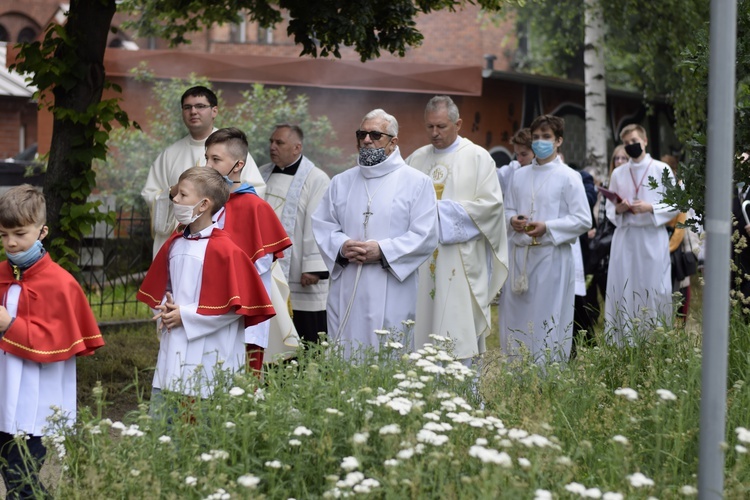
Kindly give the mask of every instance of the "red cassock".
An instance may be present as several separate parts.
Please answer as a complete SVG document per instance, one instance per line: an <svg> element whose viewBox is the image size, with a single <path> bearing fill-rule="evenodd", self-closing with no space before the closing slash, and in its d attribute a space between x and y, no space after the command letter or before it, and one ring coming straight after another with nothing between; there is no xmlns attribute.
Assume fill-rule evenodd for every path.
<svg viewBox="0 0 750 500"><path fill-rule="evenodd" d="M45 254L39 261L23 272L20 280L15 279L11 264L7 261L0 264L0 292L4 300L11 285L16 284L21 287L16 318L0 341L0 349L21 358L41 363L64 361L74 356L90 355L104 343L100 330L84 293L77 281L67 271L51 260L49 254Z"/></svg>
<svg viewBox="0 0 750 500"><path fill-rule="evenodd" d="M274 254L274 260L283 258L283 250L291 246L292 242L271 206L261 198L251 193L233 192L224 208L224 230L231 236L233 240L254 262L265 255Z"/></svg>
<svg viewBox="0 0 750 500"><path fill-rule="evenodd" d="M275 312L261 280L253 264L248 257L232 240L226 232L215 228L209 237L204 259L200 294L197 313L203 315L220 315L232 312L244 316L245 327L260 323L274 316ZM161 303L167 289L169 270L169 251L174 240L183 237L181 233L175 233L164 244L154 260L137 294L137 299L154 308Z"/></svg>

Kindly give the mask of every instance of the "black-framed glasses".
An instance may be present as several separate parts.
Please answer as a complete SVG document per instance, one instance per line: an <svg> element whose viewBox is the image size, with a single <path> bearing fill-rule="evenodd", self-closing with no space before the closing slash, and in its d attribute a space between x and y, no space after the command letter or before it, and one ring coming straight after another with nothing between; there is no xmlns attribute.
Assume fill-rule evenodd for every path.
<svg viewBox="0 0 750 500"><path fill-rule="evenodd" d="M369 135L372 141L377 141L381 139L384 135L392 138L396 136L389 134L377 131L370 131L358 130L355 132L357 140L363 140Z"/></svg>
<svg viewBox="0 0 750 500"><path fill-rule="evenodd" d="M183 106L182 104L182 110L185 111L190 111L194 108L197 111L202 111L212 107L211 105L205 104L196 104L192 105L188 104L184 104Z"/></svg>

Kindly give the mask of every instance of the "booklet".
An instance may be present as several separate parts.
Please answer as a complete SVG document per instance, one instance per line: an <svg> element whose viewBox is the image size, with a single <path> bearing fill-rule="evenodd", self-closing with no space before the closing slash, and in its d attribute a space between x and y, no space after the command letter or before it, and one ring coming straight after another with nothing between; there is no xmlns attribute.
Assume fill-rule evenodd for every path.
<svg viewBox="0 0 750 500"><path fill-rule="evenodd" d="M598 186L597 189L603 196L614 203L618 203L622 202L622 198L615 192L607 189L603 187Z"/></svg>

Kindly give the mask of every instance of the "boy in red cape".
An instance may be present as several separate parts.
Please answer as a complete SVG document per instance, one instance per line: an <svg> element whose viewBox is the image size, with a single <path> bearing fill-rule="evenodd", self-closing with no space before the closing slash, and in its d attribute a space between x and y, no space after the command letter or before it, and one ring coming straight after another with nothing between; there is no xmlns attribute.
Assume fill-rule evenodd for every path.
<svg viewBox="0 0 750 500"><path fill-rule="evenodd" d="M229 187L220 173L206 167L194 167L185 171L180 177L173 200L175 218L185 229L172 235L156 256L136 297L155 310L161 335L160 346L153 383L152 412L156 414L163 403L162 390L189 396L205 398L211 395L215 387L217 371L239 372L245 365L244 328L272 318L275 313L252 261L229 237L212 222L212 217L226 202L229 196Z"/></svg>
<svg viewBox="0 0 750 500"><path fill-rule="evenodd" d="M9 498L33 498L46 493L37 476L47 454L41 435L49 433L47 418L58 411L66 425L72 425L76 415L76 356L89 355L104 344L99 328L80 285L69 273L53 262L40 242L47 235L45 198L42 193L30 185L23 185L11 189L0 197L0 235L8 260L0 264L0 292L3 304L0 308L0 474L4 479ZM20 448L16 435L25 435L28 454Z"/></svg>
<svg viewBox="0 0 750 500"><path fill-rule="evenodd" d="M248 152L248 143L245 133L236 128L224 128L215 131L206 139L206 165L223 175L230 187L231 194L225 206L217 212L215 219L218 226L229 234L234 242L251 258L263 282L268 295L272 296L271 288L272 284L271 267L274 261L283 257L283 251L291 246L292 242L271 206L256 194L251 185L241 182L240 178ZM248 368L259 374L262 368L264 349L268 347L269 339L269 321L246 329L245 334ZM277 310L277 314L284 314L287 312Z"/></svg>

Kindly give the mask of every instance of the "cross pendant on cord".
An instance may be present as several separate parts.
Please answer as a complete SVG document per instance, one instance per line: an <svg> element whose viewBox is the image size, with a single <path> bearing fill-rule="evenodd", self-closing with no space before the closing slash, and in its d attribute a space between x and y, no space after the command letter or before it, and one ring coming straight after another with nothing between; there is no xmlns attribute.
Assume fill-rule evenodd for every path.
<svg viewBox="0 0 750 500"><path fill-rule="evenodd" d="M364 236L366 239L367 235L367 228L370 216L373 215L368 206L367 212L363 212L364 217L363 227L364 225Z"/></svg>

